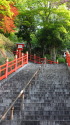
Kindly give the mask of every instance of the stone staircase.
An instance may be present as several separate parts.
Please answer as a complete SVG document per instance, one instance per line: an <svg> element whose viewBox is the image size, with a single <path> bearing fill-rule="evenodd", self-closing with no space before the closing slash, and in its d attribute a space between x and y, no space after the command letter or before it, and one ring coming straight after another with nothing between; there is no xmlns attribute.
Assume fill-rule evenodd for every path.
<svg viewBox="0 0 70 125"><path fill-rule="evenodd" d="M24 94L24 98L23 99L19 98L16 103L14 107L14 118L13 120L9 120L7 116L7 119L0 124L2 125L70 125L70 79L68 70L66 65L61 64L57 65L55 64L49 65L51 64L47 64L43 66L37 78L36 76L35 79L33 79L31 83L25 90Z"/></svg>
<svg viewBox="0 0 70 125"><path fill-rule="evenodd" d="M12 76L11 75L8 79L1 81L0 82L0 119L1 117L7 109L15 99L20 92L25 86L35 72L39 67L39 65L35 65L35 64L30 63L24 67L23 68L23 69L18 72ZM7 117L9 119L10 118L9 113ZM19 98L19 102L20 104L20 100Z"/></svg>

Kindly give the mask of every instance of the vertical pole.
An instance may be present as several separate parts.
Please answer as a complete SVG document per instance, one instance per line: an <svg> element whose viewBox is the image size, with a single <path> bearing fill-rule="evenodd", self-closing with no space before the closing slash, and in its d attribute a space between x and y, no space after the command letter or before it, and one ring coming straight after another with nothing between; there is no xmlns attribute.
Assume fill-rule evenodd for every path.
<svg viewBox="0 0 70 125"><path fill-rule="evenodd" d="M58 58L57 60L57 65L58 63Z"/></svg>
<svg viewBox="0 0 70 125"><path fill-rule="evenodd" d="M22 54L21 50L18 50L18 57L19 59L22 55Z"/></svg>
<svg viewBox="0 0 70 125"><path fill-rule="evenodd" d="M22 53L22 67L24 63L23 58L24 60L24 53Z"/></svg>
<svg viewBox="0 0 70 125"><path fill-rule="evenodd" d="M27 59L26 64L28 64L28 51L26 52L27 56Z"/></svg>
<svg viewBox="0 0 70 125"><path fill-rule="evenodd" d="M14 115L14 107L12 107L11 110L11 119L12 121L14 117L13 113Z"/></svg>
<svg viewBox="0 0 70 125"><path fill-rule="evenodd" d="M30 62L31 60L31 54L30 56Z"/></svg>
<svg viewBox="0 0 70 125"><path fill-rule="evenodd" d="M7 57L6 64L6 79L8 76L8 59Z"/></svg>
<svg viewBox="0 0 70 125"><path fill-rule="evenodd" d="M70 57L69 55L68 62L68 66L70 66Z"/></svg>
<svg viewBox="0 0 70 125"><path fill-rule="evenodd" d="M17 69L17 56L16 54L15 63L15 72Z"/></svg>
<svg viewBox="0 0 70 125"><path fill-rule="evenodd" d="M22 98L21 105L21 111L24 110L24 93L22 93L21 98Z"/></svg>
<svg viewBox="0 0 70 125"><path fill-rule="evenodd" d="M40 62L41 58L39 56L39 64L42 63Z"/></svg>
<svg viewBox="0 0 70 125"><path fill-rule="evenodd" d="M46 64L46 56L44 59L44 64Z"/></svg>
<svg viewBox="0 0 70 125"><path fill-rule="evenodd" d="M37 85L37 73L35 76L35 85Z"/></svg>
<svg viewBox="0 0 70 125"><path fill-rule="evenodd" d="M0 78L1 76L1 66L0 68ZM1 81L1 77L0 79Z"/></svg>
<svg viewBox="0 0 70 125"><path fill-rule="evenodd" d="M19 55L18 48L16 52L17 58L19 58Z"/></svg>
<svg viewBox="0 0 70 125"><path fill-rule="evenodd" d="M36 63L36 54L34 54L34 63Z"/></svg>
<svg viewBox="0 0 70 125"><path fill-rule="evenodd" d="M66 60L68 67L69 65L69 51L67 49L66 54Z"/></svg>

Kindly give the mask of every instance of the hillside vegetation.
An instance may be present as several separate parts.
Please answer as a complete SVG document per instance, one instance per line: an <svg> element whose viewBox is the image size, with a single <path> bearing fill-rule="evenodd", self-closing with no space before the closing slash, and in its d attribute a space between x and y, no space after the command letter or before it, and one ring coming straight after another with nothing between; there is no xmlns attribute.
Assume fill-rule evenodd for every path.
<svg viewBox="0 0 70 125"><path fill-rule="evenodd" d="M12 49L14 45L13 42L12 42L2 34L0 34L0 65L5 63L5 62L8 57L9 61L13 59L14 57L13 52L12 54L13 49Z"/></svg>

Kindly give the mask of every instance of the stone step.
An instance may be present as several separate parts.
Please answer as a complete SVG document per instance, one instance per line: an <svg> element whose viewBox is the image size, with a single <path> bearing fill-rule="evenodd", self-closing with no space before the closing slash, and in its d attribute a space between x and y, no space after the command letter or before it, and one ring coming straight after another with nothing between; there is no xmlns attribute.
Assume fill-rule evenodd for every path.
<svg viewBox="0 0 70 125"><path fill-rule="evenodd" d="M25 91L24 95L24 99L19 99L16 103L14 107L15 107L14 114L14 122L11 123L11 125L14 125L14 123L18 125L70 125L70 80L69 73L66 66L62 64L60 65L50 65L48 64L44 66L40 72L39 77L38 76L36 83L33 78L32 85L28 86L28 87ZM17 84L15 84L14 88L12 84L12 86L13 92L12 97L16 97L16 94L17 96L19 90L23 87L23 83L22 83L17 86L16 88ZM18 121L18 117L19 119L20 124L16 121ZM23 74L22 76L22 82L23 80ZM16 76L16 82L18 78ZM15 91L17 87L17 91L15 93ZM32 72L30 73L33 73L33 69ZM20 75L19 76L20 78Z"/></svg>

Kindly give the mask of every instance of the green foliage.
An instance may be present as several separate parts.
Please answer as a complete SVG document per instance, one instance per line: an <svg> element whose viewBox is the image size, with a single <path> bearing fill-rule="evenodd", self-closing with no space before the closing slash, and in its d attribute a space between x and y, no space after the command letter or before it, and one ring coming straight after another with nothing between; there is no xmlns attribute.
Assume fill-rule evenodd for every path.
<svg viewBox="0 0 70 125"><path fill-rule="evenodd" d="M36 35L32 33L30 36L31 40L31 44L33 48L38 47L39 43L38 45L38 41Z"/></svg>
<svg viewBox="0 0 70 125"><path fill-rule="evenodd" d="M61 63L65 63L65 58L60 57L62 58L58 58L58 62Z"/></svg>
<svg viewBox="0 0 70 125"><path fill-rule="evenodd" d="M14 44L12 43L14 42L12 42L2 34L0 34L0 48L5 48L7 50L11 50Z"/></svg>
<svg viewBox="0 0 70 125"><path fill-rule="evenodd" d="M59 48L59 47L61 48L63 43L67 44L63 41L65 40L65 35L68 34L70 27L70 9L69 11L66 4L59 4L60 2L60 0L57 0L57 3L56 0L33 0L24 0L24 2L19 4L19 0L17 1L18 5L21 5L20 11L20 15L18 17L17 21L17 25L19 29L19 32L17 34L18 38L21 38L21 36L24 41L27 41L28 45L30 45L30 46L29 50L32 46L32 49L37 50L34 48L37 48L41 50L43 56L47 53L47 49L49 51L55 47L55 49ZM49 53L51 53L50 51Z"/></svg>
<svg viewBox="0 0 70 125"><path fill-rule="evenodd" d="M6 62L6 58L2 57L0 57L0 65L4 64Z"/></svg>
<svg viewBox="0 0 70 125"><path fill-rule="evenodd" d="M70 32L66 34L65 35L63 43L63 48L68 49L70 49Z"/></svg>
<svg viewBox="0 0 70 125"><path fill-rule="evenodd" d="M22 42L22 38L20 37L21 38L16 37L18 36L14 34L16 33L10 33L9 38L12 42L13 40L13 44L14 43Z"/></svg>
<svg viewBox="0 0 70 125"><path fill-rule="evenodd" d="M61 32L57 31L57 27L55 27L55 25L50 24L50 27L45 27L39 30L38 31L36 34L38 45L39 47L40 45L42 52L43 50L43 55L46 53L47 49L50 50L55 47L56 48L60 47L62 45L62 41Z"/></svg>
<svg viewBox="0 0 70 125"><path fill-rule="evenodd" d="M2 46L4 45L0 44L0 49L4 47Z"/></svg>
<svg viewBox="0 0 70 125"><path fill-rule="evenodd" d="M10 13L9 8L9 6L8 6L10 2L15 2L15 6L17 6L20 12L18 17L16 18L15 23L15 24L17 27L16 31L17 31L14 35L14 33L9 34L8 38L14 43L26 41L26 45L27 44L30 50L32 46L32 49L37 50L38 47L38 52L42 53L43 57L47 52L50 53L49 51L55 47L55 49L60 48L70 48L69 45L70 47L70 11L67 7L67 2L66 4L62 4L61 5L60 0L41 0L8 0L0 0L1 5L6 5L4 6L8 8L3 12L3 10L0 10L4 15L12 16L12 13ZM6 45L6 49L10 48L11 45L9 45L11 43L7 44ZM49 58L51 58L48 55L46 56ZM0 45L1 48L3 46L1 45ZM7 43L7 42L6 40L5 43Z"/></svg>
<svg viewBox="0 0 70 125"><path fill-rule="evenodd" d="M0 14L7 15L10 17L14 14L10 11L10 7L9 3L10 5L10 0L6 1L8 0L0 0ZM3 6L6 8L5 10L3 7Z"/></svg>
<svg viewBox="0 0 70 125"><path fill-rule="evenodd" d="M49 60L51 60L51 58L50 54L45 54L44 57L45 57Z"/></svg>
<svg viewBox="0 0 70 125"><path fill-rule="evenodd" d="M15 59L13 57L9 57L9 61L13 61Z"/></svg>

